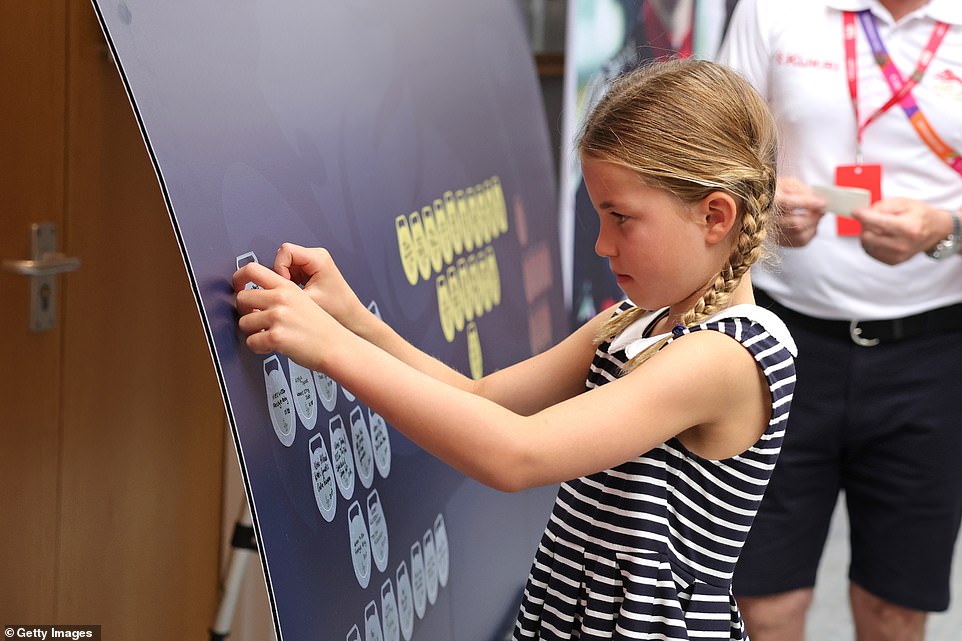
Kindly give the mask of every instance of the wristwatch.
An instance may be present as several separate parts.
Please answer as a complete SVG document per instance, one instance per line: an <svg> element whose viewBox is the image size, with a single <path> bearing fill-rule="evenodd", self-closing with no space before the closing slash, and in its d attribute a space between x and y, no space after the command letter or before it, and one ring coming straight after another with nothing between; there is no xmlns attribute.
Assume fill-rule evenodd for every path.
<svg viewBox="0 0 962 641"><path fill-rule="evenodd" d="M946 237L940 240L931 248L926 250L926 254L930 257L937 260L943 260L958 253L962 247L962 221L958 212L952 212L952 232Z"/></svg>

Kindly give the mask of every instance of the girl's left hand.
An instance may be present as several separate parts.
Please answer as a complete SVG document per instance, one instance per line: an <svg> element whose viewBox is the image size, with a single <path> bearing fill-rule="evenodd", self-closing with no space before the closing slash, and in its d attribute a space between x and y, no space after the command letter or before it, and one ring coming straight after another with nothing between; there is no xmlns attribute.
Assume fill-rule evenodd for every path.
<svg viewBox="0 0 962 641"><path fill-rule="evenodd" d="M275 351L286 355L303 366L315 370L323 370L328 346L336 345L343 333L350 333L309 297L298 285L260 264L250 262L234 273L232 281L236 296L236 306L239 316L238 327L247 336L246 344L254 353L267 354ZM247 283L253 283L260 288L246 289Z"/></svg>

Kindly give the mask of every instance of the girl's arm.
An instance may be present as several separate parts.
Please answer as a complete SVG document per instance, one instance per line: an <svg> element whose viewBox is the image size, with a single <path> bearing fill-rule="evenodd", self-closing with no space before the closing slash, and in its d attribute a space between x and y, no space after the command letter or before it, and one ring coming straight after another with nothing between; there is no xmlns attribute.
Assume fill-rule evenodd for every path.
<svg viewBox="0 0 962 641"><path fill-rule="evenodd" d="M323 249L309 249L285 242L278 251L274 266L275 272L285 279L302 286L309 297L348 330L417 370L446 384L488 399L517 413L527 415L582 392L589 364L594 352L594 338L601 324L612 312L607 310L552 348L515 365L498 371L478 380L471 379L410 344L364 306L342 276L329 253ZM265 278L266 268L253 264L238 271L234 278L234 289L243 291L243 285L258 277Z"/></svg>
<svg viewBox="0 0 962 641"><path fill-rule="evenodd" d="M280 351L305 366L328 373L417 444L464 473L494 488L510 491L561 481L606 469L637 456L679 434L698 434L708 453L723 457L741 452L757 440L767 422L767 389L750 354L733 339L715 332L695 332L677 340L630 374L592 391L559 401L528 417L423 372L349 330L310 300L304 292L268 270L249 265L247 275L265 289L238 292L241 329L248 335L247 345L257 353ZM541 371L530 386L552 386L552 371Z"/></svg>

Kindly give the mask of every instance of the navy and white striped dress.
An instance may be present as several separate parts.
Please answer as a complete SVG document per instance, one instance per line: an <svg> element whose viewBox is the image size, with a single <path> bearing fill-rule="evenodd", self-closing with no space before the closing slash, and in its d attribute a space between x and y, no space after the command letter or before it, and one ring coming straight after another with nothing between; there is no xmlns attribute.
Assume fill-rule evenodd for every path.
<svg viewBox="0 0 962 641"><path fill-rule="evenodd" d="M706 460L688 451L677 438L614 468L562 484L530 572L514 633L515 640L608 639L747 639L731 588L733 571L781 448L795 382L794 343L781 321L768 311L753 305L737 305L693 328L677 328L669 341L694 331L717 330L735 338L752 354L767 379L772 397L772 417L762 437L744 453L725 460ZM643 338L643 332L657 317L652 314L640 319L612 341L599 345L586 382L588 390L617 378L626 360L660 337ZM631 306L624 302L618 312Z"/></svg>

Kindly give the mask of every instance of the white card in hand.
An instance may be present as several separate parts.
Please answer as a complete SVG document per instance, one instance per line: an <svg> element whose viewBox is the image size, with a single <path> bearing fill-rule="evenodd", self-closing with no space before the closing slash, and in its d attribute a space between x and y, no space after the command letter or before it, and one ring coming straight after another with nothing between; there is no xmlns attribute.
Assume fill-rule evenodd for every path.
<svg viewBox="0 0 962 641"><path fill-rule="evenodd" d="M812 190L818 196L826 200L826 211L841 216L851 217L853 210L870 207L871 201L871 192L867 189L851 187L827 186L813 186Z"/></svg>

